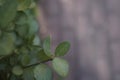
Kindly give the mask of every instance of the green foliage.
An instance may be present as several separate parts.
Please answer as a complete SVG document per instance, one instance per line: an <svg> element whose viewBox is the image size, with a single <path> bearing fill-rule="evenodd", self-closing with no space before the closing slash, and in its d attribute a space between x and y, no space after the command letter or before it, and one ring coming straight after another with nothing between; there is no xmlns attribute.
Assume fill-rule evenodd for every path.
<svg viewBox="0 0 120 80"><path fill-rule="evenodd" d="M13 20L16 14L17 10L17 3L18 5L17 0L5 0L4 5L3 3L0 7L0 27L3 28L7 27L9 23Z"/></svg>
<svg viewBox="0 0 120 80"><path fill-rule="evenodd" d="M52 63L54 69L59 75L64 77L67 76L69 68L69 66L67 62L67 61L64 60L60 58L54 58L52 62Z"/></svg>
<svg viewBox="0 0 120 80"><path fill-rule="evenodd" d="M5 32L6 33L2 33L2 35L0 39L0 56L3 56L11 54L14 49L15 45L14 46L15 39L15 35L13 33L9 33Z"/></svg>
<svg viewBox="0 0 120 80"><path fill-rule="evenodd" d="M70 43L65 41L65 42L60 43L57 47L55 51L55 55L58 56L64 56L68 51L70 47Z"/></svg>
<svg viewBox="0 0 120 80"><path fill-rule="evenodd" d="M34 70L34 76L36 80L52 80L52 73L51 69L44 64L39 64L41 65L36 66Z"/></svg>
<svg viewBox="0 0 120 80"><path fill-rule="evenodd" d="M44 40L43 45L43 47L44 51L47 56L52 57L52 55L50 49L50 37L48 37Z"/></svg>
<svg viewBox="0 0 120 80"><path fill-rule="evenodd" d="M51 68L47 65L45 63L49 61L52 61L52 65L51 67L57 72L59 76L63 77L67 76L68 71L69 67L67 62L59 57L64 56L68 51L70 47L70 44L67 42L66 41L59 44L55 50L55 53L51 52L51 42L50 37L45 38L42 44L38 32L39 28L38 26L35 15L35 11L36 5L34 0L0 0L0 80L53 80L53 72Z"/></svg>
<svg viewBox="0 0 120 80"><path fill-rule="evenodd" d="M18 10L23 11L29 8L33 0L18 0L19 4L18 6Z"/></svg>
<svg viewBox="0 0 120 80"><path fill-rule="evenodd" d="M24 80L34 80L34 75L33 68L31 67L26 69L25 69L23 73L22 78Z"/></svg>
<svg viewBox="0 0 120 80"><path fill-rule="evenodd" d="M19 66L15 66L15 68L14 66L12 70L13 74L14 74L18 76L23 74L23 69Z"/></svg>

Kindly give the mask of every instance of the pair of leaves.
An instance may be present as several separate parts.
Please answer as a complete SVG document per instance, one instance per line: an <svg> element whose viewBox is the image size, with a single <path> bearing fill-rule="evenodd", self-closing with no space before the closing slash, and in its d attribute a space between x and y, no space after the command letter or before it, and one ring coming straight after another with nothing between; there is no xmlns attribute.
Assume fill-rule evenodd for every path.
<svg viewBox="0 0 120 80"><path fill-rule="evenodd" d="M61 43L56 47L55 52L55 57L52 62L53 67L56 72L61 76L63 77L67 76L69 68L69 66L67 62L68 61L66 61L62 59L57 57L59 57L64 56L68 51L70 47L70 43L66 41L65 41ZM43 44L43 48L47 56L51 57L52 53L51 55L50 46L50 37L48 37L44 40Z"/></svg>
<svg viewBox="0 0 120 80"><path fill-rule="evenodd" d="M55 56L57 57L64 56L68 51L70 47L70 43L66 41L65 41L61 43L56 47L55 52ZM46 55L51 56L52 51L51 53L50 49L50 44L51 46L50 41L50 37L48 37L44 40L43 44L43 48L46 54Z"/></svg>

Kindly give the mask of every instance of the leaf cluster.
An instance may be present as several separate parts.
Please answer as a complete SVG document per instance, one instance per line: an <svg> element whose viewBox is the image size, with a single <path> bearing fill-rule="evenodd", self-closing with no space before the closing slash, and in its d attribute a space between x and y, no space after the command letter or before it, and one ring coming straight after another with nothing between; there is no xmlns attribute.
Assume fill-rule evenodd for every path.
<svg viewBox="0 0 120 80"><path fill-rule="evenodd" d="M39 27L38 26L35 15L36 13L35 11L36 5L34 0L0 0L0 80L53 80L53 72L51 68L52 68L57 72L59 76L63 77L67 76L68 72L69 66L66 60L62 59L61 57L65 55L68 51L70 47L70 46L69 42L65 41L59 44L56 48L54 52L55 53L51 52L51 43L50 37L45 38L42 43L38 34ZM45 63L49 61L51 61L52 66L50 67L46 64Z"/></svg>

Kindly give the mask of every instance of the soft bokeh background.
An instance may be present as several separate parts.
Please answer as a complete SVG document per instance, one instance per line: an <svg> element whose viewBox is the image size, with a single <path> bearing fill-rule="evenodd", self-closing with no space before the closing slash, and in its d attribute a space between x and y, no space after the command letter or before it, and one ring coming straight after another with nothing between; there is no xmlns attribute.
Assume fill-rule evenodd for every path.
<svg viewBox="0 0 120 80"><path fill-rule="evenodd" d="M39 1L40 7L39 5L40 13L39 20L41 27L40 29L42 37L44 37L44 35L49 35L49 33L52 37L53 43L53 49L60 42L66 40L70 41L71 43L71 50L70 50L68 55L65 56L70 64L70 71L69 76L65 79L68 80L120 80L120 0L41 0Z"/></svg>

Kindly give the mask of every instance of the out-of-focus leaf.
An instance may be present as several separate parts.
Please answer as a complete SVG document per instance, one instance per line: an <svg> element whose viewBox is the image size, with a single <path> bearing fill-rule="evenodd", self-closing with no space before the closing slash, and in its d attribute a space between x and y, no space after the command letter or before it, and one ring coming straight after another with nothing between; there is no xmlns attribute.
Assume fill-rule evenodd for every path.
<svg viewBox="0 0 120 80"><path fill-rule="evenodd" d="M31 47L31 51L29 53L30 57L31 61L30 59L30 64L28 65L34 64L38 62L38 60L36 56L37 54L41 49L40 47L31 46L30 49Z"/></svg>
<svg viewBox="0 0 120 80"><path fill-rule="evenodd" d="M0 6L2 6L5 2L5 0L0 0Z"/></svg>
<svg viewBox="0 0 120 80"><path fill-rule="evenodd" d="M11 24L10 22L6 28L6 31L13 31L15 27L15 24L11 22Z"/></svg>
<svg viewBox="0 0 120 80"><path fill-rule="evenodd" d="M18 10L23 11L29 8L32 3L33 0L18 0L19 4L18 6Z"/></svg>
<svg viewBox="0 0 120 80"><path fill-rule="evenodd" d="M11 54L14 49L15 35L12 33L4 33L0 39L0 56L3 56Z"/></svg>
<svg viewBox="0 0 120 80"><path fill-rule="evenodd" d="M15 45L18 46L22 45L23 43L23 39L18 36L16 36L16 38Z"/></svg>
<svg viewBox="0 0 120 80"><path fill-rule="evenodd" d="M36 57L37 57L39 61L43 61L51 59L51 58L46 55L43 49L42 49L37 53Z"/></svg>
<svg viewBox="0 0 120 80"><path fill-rule="evenodd" d="M13 74L10 78L10 80L17 80L16 76L14 75Z"/></svg>
<svg viewBox="0 0 120 80"><path fill-rule="evenodd" d="M64 60L60 58L54 58L52 62L53 67L56 72L61 76L63 77L67 76L69 70L69 66L67 62L67 61Z"/></svg>
<svg viewBox="0 0 120 80"><path fill-rule="evenodd" d="M20 54L28 54L29 52L29 50L25 47L24 46L20 48L19 51Z"/></svg>
<svg viewBox="0 0 120 80"><path fill-rule="evenodd" d="M6 66L6 64L2 63L0 65L0 70L5 70Z"/></svg>
<svg viewBox="0 0 120 80"><path fill-rule="evenodd" d="M31 59L30 58L29 54L23 54L21 60L21 64L24 66L29 64Z"/></svg>
<svg viewBox="0 0 120 80"><path fill-rule="evenodd" d="M55 51L55 56L64 56L68 51L70 47L70 43L66 41L61 43L60 43L57 47Z"/></svg>
<svg viewBox="0 0 120 80"><path fill-rule="evenodd" d="M28 68L24 70L22 78L24 79L22 80L34 80L34 77L33 68Z"/></svg>
<svg viewBox="0 0 120 80"><path fill-rule="evenodd" d="M18 25L16 28L16 30L19 35L19 36L24 37L28 37L26 36L28 33L29 26L26 24L23 25Z"/></svg>
<svg viewBox="0 0 120 80"><path fill-rule="evenodd" d="M29 7L30 8L34 8L36 5L35 1L34 3L33 1Z"/></svg>
<svg viewBox="0 0 120 80"><path fill-rule="evenodd" d="M33 15L31 11L27 10L26 9L25 14L27 17L27 24L29 27L28 31L28 35L26 36L30 37L36 34L37 33L39 29L37 28L39 28L36 18L35 20L35 16L34 18Z"/></svg>
<svg viewBox="0 0 120 80"><path fill-rule="evenodd" d="M5 27L15 18L17 10L17 0L5 0L5 3L1 6L0 7L0 27L4 28Z"/></svg>
<svg viewBox="0 0 120 80"><path fill-rule="evenodd" d="M50 42L50 37L49 37L45 38L45 39L43 43L43 48L46 55L50 57L52 56L51 52L50 48L51 50L50 45L51 45Z"/></svg>
<svg viewBox="0 0 120 80"><path fill-rule="evenodd" d="M17 63L17 59L18 60L16 55L14 55L10 57L9 62L11 66L15 65Z"/></svg>
<svg viewBox="0 0 120 80"><path fill-rule="evenodd" d="M50 68L48 68L45 64L41 64L37 66L36 66L34 70L34 76L36 80L52 80L52 72Z"/></svg>
<svg viewBox="0 0 120 80"><path fill-rule="evenodd" d="M36 35L34 38L33 43L33 45L40 46L40 40L39 36Z"/></svg>
<svg viewBox="0 0 120 80"><path fill-rule="evenodd" d="M39 25L38 27L38 25L37 21L33 18L31 14L29 13L28 15L27 13L28 19L29 31L28 30L29 34L29 35L33 35L33 34L37 33Z"/></svg>
<svg viewBox="0 0 120 80"><path fill-rule="evenodd" d="M12 72L13 74L19 76L23 74L23 69L19 66L15 66L14 68L13 66Z"/></svg>
<svg viewBox="0 0 120 80"><path fill-rule="evenodd" d="M27 23L28 19L26 14L24 12L20 11L16 13L18 14L17 15L16 18L15 23L19 25L23 25Z"/></svg>

